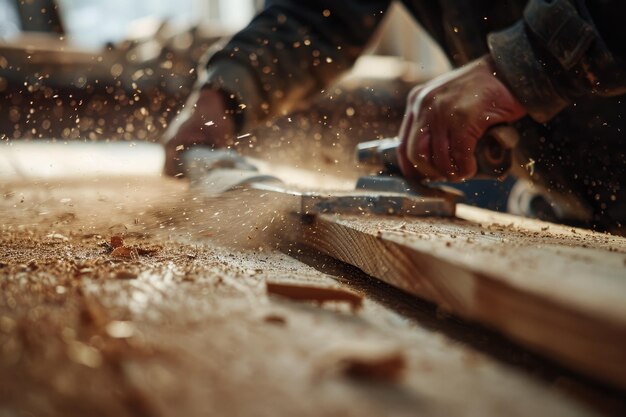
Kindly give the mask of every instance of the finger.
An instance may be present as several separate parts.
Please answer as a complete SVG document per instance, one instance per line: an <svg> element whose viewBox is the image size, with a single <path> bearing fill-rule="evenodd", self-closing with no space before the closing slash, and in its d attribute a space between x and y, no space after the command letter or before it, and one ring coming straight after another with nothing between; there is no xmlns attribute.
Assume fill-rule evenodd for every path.
<svg viewBox="0 0 626 417"><path fill-rule="evenodd" d="M409 133L411 129L411 125L413 124L414 116L412 112L410 112L405 115L399 134L400 144L397 151L399 167L404 176L408 178L420 178L420 173L415 168L408 155L408 149Z"/></svg>
<svg viewBox="0 0 626 417"><path fill-rule="evenodd" d="M414 117L413 112L407 108L407 110L403 118L399 132L398 136L401 142L401 146L404 146L406 150L406 145L408 137L409 132L413 123Z"/></svg>
<svg viewBox="0 0 626 417"><path fill-rule="evenodd" d="M432 153L432 163L441 175L447 179L455 180L457 173L451 158L451 147L454 146L448 133L448 131L442 123L437 123L437 122L432 125L432 135L431 139Z"/></svg>
<svg viewBox="0 0 626 417"><path fill-rule="evenodd" d="M405 112L401 126L398 135L401 139L407 136L415 119L416 112L415 111L416 107L415 106L417 98L419 94L422 89L421 87L414 87L410 92L407 97Z"/></svg>
<svg viewBox="0 0 626 417"><path fill-rule="evenodd" d="M413 165L415 169L419 174L420 179L428 179L433 180L440 179L441 176L437 169L433 166L431 160L432 150L431 145L432 141L430 131L427 127L425 128L419 127L419 124L414 124L409 135L407 154L409 159Z"/></svg>
<svg viewBox="0 0 626 417"><path fill-rule="evenodd" d="M420 121L423 113L422 108L426 92L423 87L416 87L410 93L407 100L407 111L400 130L401 145L399 149L399 161L403 174L407 177L421 180L427 178L439 177L439 173L433 168L430 162L430 134L427 127Z"/></svg>
<svg viewBox="0 0 626 417"><path fill-rule="evenodd" d="M477 164L475 156L476 140L470 137L462 136L458 140L458 146L453 149L451 155L457 167L457 174L459 181L473 177L476 173L477 169Z"/></svg>

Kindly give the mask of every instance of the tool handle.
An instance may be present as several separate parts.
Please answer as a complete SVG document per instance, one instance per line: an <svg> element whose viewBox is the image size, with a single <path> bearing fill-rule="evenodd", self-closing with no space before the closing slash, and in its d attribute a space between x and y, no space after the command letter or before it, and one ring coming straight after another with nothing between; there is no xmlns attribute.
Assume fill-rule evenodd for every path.
<svg viewBox="0 0 626 417"><path fill-rule="evenodd" d="M477 143L474 154L477 162L477 172L474 178L502 178L506 176L510 170L512 165L512 153L518 142L519 138L517 130L511 126L507 125L496 125L487 130L485 134Z"/></svg>
<svg viewBox="0 0 626 417"><path fill-rule="evenodd" d="M477 172L474 178L500 178L505 177L512 165L512 151L518 143L519 136L516 130L508 125L497 125L488 129L477 143L475 151L475 155L477 162ZM401 174L397 156L397 149L400 143L399 138L387 138L362 143L357 146L356 158L359 163L383 171L388 174Z"/></svg>

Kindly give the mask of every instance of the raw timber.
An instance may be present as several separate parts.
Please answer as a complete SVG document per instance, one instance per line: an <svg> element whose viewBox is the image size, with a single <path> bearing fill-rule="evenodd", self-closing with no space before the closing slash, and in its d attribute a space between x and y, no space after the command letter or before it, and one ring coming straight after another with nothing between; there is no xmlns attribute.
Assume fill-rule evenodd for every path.
<svg viewBox="0 0 626 417"><path fill-rule="evenodd" d="M436 303L443 309L463 317L483 323L538 351L577 370L626 388L626 239L579 229L575 229L459 205L457 209L458 220L401 218L369 216L317 216L308 228L303 241L324 252L396 287Z"/></svg>

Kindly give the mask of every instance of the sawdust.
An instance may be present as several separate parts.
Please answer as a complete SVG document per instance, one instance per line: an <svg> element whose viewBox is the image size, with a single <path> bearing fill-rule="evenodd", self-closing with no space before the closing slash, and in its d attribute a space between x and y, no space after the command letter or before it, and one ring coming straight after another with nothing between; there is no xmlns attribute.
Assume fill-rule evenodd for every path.
<svg viewBox="0 0 626 417"><path fill-rule="evenodd" d="M91 183L71 182L62 186L48 184L19 186L0 184L0 191L12 186L16 193L0 203L0 403L9 412L46 416L59 415L143 416L170 415L205 415L208 408L216 415L314 416L324 414L351 416L472 414L484 411L483 404L509 404L517 415L538 415L537 407L521 398L535 397L542 410L556 411L550 415L572 415L571 410L585 410L490 360L479 369L466 371L454 347L441 336L369 302L355 315L267 298L262 284L268 279L314 281L316 286L331 285L330 278L285 256L269 251L242 251L212 245L210 237L187 242L196 227L179 218L175 228L155 226L152 211L161 209L161 194L183 195L181 183L142 180L137 184L109 181L96 187ZM328 346L347 339L380 347L380 340L394 340L406 349L383 349L365 356L357 345L329 351ZM112 236L122 235L122 246L136 249L137 258L113 257ZM379 381L392 388L381 391L359 383L363 380ZM74 216L64 216L68 208L58 201L71 196ZM428 364L428 382L411 363ZM451 375L463 394L445 388ZM507 381L504 389L496 382Z"/></svg>
<svg viewBox="0 0 626 417"><path fill-rule="evenodd" d="M288 207L284 207L284 202L265 192L247 189L226 192L216 196L204 196L193 191L162 199L149 212L153 219L143 224L147 230L165 231L179 239L190 241L207 241L234 249L276 248L286 242L294 240L289 237L298 232L299 218L292 215Z"/></svg>
<svg viewBox="0 0 626 417"><path fill-rule="evenodd" d="M138 255L137 251L130 247L122 246L115 248L111 253L111 257L123 258L138 259L139 255Z"/></svg>
<svg viewBox="0 0 626 417"><path fill-rule="evenodd" d="M21 226L23 219L0 225L0 244L3 266L0 271L0 371L3 376L0 386L0 401L10 409L26 410L36 415L177 415L181 409L197 413L206 407L206 394L193 391L217 377L220 383L211 383L215 390L214 408L228 414L242 408L250 410L273 389L281 390L282 384L270 378L281 378L281 367L265 369L265 353L252 354L260 360L255 372L269 372L266 389L254 388L256 383L243 383L237 367L225 365L246 357L247 340L264 340L263 333L254 330L255 323L238 313L240 303L259 303L248 296L271 267L243 266L238 270L241 254L218 250L210 246L181 244L164 234L128 233L121 239L104 238L109 231L105 222L86 233L77 221L56 230L65 238L48 237L47 225ZM311 391L306 376L312 364L298 360L299 366L288 371L305 381L287 384L287 392ZM207 344L187 348L180 335L192 341L200 323L207 320L211 325L202 334L209 335L208 360L201 360L207 353ZM300 401L288 400L288 406L272 406L273 415L299 415ZM262 321L278 329L287 328L286 314L270 313ZM137 256L115 257L115 250L134 248ZM359 407L345 415L377 415ZM159 396L166 397L171 405L164 405ZM32 402L33 395L40 398L40 402ZM233 396L250 401L234 401ZM219 366L210 365L217 359ZM280 398L278 392L270 398Z"/></svg>

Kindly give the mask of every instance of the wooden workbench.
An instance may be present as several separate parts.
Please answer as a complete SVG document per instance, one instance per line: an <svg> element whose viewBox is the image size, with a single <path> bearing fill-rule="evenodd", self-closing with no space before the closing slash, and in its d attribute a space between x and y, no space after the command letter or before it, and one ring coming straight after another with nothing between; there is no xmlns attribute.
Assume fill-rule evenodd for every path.
<svg viewBox="0 0 626 417"><path fill-rule="evenodd" d="M184 221L166 222L155 214L167 203L188 197L183 183L136 173L134 177L16 178L0 184L0 402L6 410L41 415L312 415L378 416L385 415L567 416L607 414L621 415L626 409L620 389L589 379L490 330L452 317L436 306L395 289L351 267L298 245L276 250L268 247L242 248L216 245L212 235L198 236ZM315 304L267 294L266 281L339 289L363 299L361 307L342 302ZM121 235L130 251L127 255L110 250L111 237ZM488 219L481 226L489 230L502 222ZM458 223L441 223L447 234Z"/></svg>

